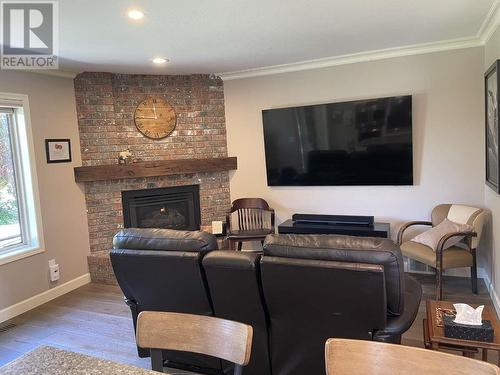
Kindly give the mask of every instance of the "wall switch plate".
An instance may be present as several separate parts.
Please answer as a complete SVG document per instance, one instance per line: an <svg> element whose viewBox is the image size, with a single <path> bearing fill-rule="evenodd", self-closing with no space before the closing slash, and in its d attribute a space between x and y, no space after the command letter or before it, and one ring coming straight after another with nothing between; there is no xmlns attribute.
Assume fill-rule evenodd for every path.
<svg viewBox="0 0 500 375"><path fill-rule="evenodd" d="M212 221L212 234L216 235L221 234L223 234L223 222L221 221Z"/></svg>

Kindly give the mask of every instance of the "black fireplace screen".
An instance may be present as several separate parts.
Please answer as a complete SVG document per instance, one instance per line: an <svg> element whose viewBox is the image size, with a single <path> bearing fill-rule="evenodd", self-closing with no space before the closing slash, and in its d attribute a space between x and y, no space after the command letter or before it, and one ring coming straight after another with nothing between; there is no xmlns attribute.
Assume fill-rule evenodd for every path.
<svg viewBox="0 0 500 375"><path fill-rule="evenodd" d="M150 189L122 191L122 202L124 222L124 228L163 228L183 230L198 230L200 227L200 210L199 185L188 185L190 186L171 187Z"/></svg>

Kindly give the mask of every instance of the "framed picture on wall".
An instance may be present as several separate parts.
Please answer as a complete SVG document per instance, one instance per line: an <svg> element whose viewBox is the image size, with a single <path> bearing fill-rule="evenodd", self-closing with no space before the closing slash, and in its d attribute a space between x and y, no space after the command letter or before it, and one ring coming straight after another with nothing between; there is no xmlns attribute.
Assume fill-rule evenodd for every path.
<svg viewBox="0 0 500 375"><path fill-rule="evenodd" d="M499 116L498 112L500 100L499 99L500 86L498 76L500 72L500 60L498 60L485 72L485 117L486 127L485 131L486 137L486 184L496 192L500 194L500 185L499 180L500 176L499 153L499 145L500 137L498 125L499 125Z"/></svg>
<svg viewBox="0 0 500 375"><path fill-rule="evenodd" d="M54 163L71 162L71 148L70 139L46 139L45 141L46 151L46 155L47 163Z"/></svg>

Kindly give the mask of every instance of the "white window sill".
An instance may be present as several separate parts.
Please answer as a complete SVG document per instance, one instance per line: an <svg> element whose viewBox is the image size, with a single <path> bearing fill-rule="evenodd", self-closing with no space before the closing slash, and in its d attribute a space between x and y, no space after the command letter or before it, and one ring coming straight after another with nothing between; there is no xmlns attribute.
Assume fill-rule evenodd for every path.
<svg viewBox="0 0 500 375"><path fill-rule="evenodd" d="M44 249L38 247L32 248L34 247L22 247L18 249L13 249L2 254L0 254L0 266L9 263L23 259L34 255L39 254L45 251Z"/></svg>

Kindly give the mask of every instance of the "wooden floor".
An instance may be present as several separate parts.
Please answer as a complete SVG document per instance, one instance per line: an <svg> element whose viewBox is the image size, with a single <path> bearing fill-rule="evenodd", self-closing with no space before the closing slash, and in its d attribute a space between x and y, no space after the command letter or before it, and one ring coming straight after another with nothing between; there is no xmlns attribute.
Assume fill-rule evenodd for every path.
<svg viewBox="0 0 500 375"><path fill-rule="evenodd" d="M29 351L40 345L47 345L149 369L149 359L141 359L137 356L132 323L129 309L123 302L121 291L117 287L97 284L89 284L0 325L0 366ZM469 303L492 304L486 288L483 282L479 282L479 295L473 295L470 291L470 278L445 277L444 299ZM403 338L403 344L413 346L423 347L422 330L422 320L425 314L425 299L433 298L434 288L434 277L430 275L415 274L414 276L423 284L424 295L418 315L413 325ZM488 359L494 364L497 360L497 354L492 352Z"/></svg>

